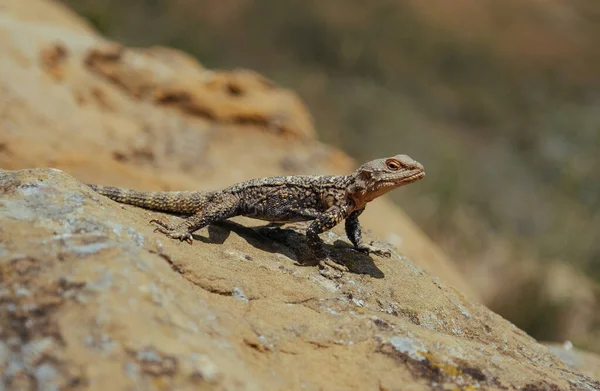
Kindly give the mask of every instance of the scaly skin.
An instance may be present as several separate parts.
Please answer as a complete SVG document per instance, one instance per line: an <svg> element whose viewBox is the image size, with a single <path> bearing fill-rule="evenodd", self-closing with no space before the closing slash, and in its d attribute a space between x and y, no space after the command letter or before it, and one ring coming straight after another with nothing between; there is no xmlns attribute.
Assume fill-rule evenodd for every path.
<svg viewBox="0 0 600 391"><path fill-rule="evenodd" d="M322 269L332 268L340 272L347 271L346 267L331 260L325 250L319 234L329 230L345 219L345 232L357 251L390 257L389 251L377 248L363 242L358 218L370 201L396 188L419 180L425 176L423 165L405 155L398 155L393 157L374 160L364 164L351 174L343 176L315 176L305 175L259 178L236 184L219 191L145 192L95 185L89 185L93 190L118 202L155 210L189 216L177 224L169 224L159 220L150 220L157 225L156 230L171 238L192 243L192 233L210 224L236 216L244 216L276 223L287 223L301 221L312 221L306 232L308 244L319 261Z"/></svg>

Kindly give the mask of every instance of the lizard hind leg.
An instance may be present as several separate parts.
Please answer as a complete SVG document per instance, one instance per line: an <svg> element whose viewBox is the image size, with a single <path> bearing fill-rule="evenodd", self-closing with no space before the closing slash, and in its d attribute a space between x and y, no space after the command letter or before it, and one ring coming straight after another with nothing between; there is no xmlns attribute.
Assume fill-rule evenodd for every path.
<svg viewBox="0 0 600 391"><path fill-rule="evenodd" d="M156 225L155 231L165 234L168 238L177 239L192 244L193 242L192 233L212 223L224 220L238 214L238 205L237 198L229 194L213 198L201 208L198 212L176 224L166 223L158 219L154 219L149 222Z"/></svg>

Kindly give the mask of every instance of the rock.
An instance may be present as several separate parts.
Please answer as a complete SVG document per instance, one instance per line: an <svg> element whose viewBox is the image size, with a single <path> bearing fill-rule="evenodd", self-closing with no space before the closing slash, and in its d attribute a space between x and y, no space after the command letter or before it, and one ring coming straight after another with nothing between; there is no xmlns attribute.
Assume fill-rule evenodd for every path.
<svg viewBox="0 0 600 391"><path fill-rule="evenodd" d="M93 27L65 5L60 2L53 0L29 0L25 1L17 0L3 0L1 5L2 13L2 17L7 17L11 19L19 20L32 26L39 25L54 25L80 33L90 35L96 35Z"/></svg>
<svg viewBox="0 0 600 391"><path fill-rule="evenodd" d="M42 12L24 7L22 1L3 1L3 13L0 19L0 168L13 170L35 167L52 167L61 169L83 182L152 190L218 189L240 181L262 176L300 174L325 174L348 173L359 164L340 151L314 140L314 131L309 112L296 95L250 70L218 71L208 70L187 54L168 48L128 48L118 43L106 41L72 13L54 2L35 0L35 4ZM366 229L392 244L404 255L471 297L478 297L451 262L415 225L401 210L386 199L381 199L368 208L361 218Z"/></svg>
<svg viewBox="0 0 600 391"><path fill-rule="evenodd" d="M219 72L202 69L199 63L178 51L160 47L132 50L117 44L108 44L90 48L86 54L84 61L89 70L105 78L136 99L145 99L155 103L176 108L190 115L205 118L217 123L251 124L289 135L304 137L315 137L310 115L295 94L277 87L273 82L252 71L246 70L238 70L230 72Z"/></svg>
<svg viewBox="0 0 600 391"><path fill-rule="evenodd" d="M573 347L572 343L568 341L562 344L554 343L545 343L549 350L556 355L566 364L594 379L600 381L600 355L594 353L583 351L580 349Z"/></svg>
<svg viewBox="0 0 600 391"><path fill-rule="evenodd" d="M4 1L0 30L0 167L9 171L0 172L0 370L3 389L210 389L235 390L451 389L598 390L598 382L568 365L520 330L479 304L469 285L440 250L387 198L374 202L362 216L366 239L389 241L396 252L389 260L352 252L340 226L323 236L334 257L348 265L350 272L334 282L323 277L307 252L302 223L271 230L255 220L239 218L198 231L193 247L152 232L149 220L159 214L115 203L91 191L84 183L98 183L145 189L216 189L260 175L346 173L357 165L344 154L315 140L311 116L297 96L250 70L211 71L184 53L169 48L130 48L104 39L63 6L50 1L32 0L24 7L22 1ZM49 166L63 169L28 169Z"/></svg>
<svg viewBox="0 0 600 391"><path fill-rule="evenodd" d="M36 169L0 172L0 369L6 389L125 389L213 389L234 390L327 389L378 389L597 390L600 383L572 368L518 328L413 264L409 258L395 254L389 260L352 252L339 227L323 236L336 259L346 262L351 271L335 282L324 278L310 261L300 224L277 229L262 228L259 221L240 218L199 231L192 247L153 232L148 220L159 214L112 202L58 169Z"/></svg>

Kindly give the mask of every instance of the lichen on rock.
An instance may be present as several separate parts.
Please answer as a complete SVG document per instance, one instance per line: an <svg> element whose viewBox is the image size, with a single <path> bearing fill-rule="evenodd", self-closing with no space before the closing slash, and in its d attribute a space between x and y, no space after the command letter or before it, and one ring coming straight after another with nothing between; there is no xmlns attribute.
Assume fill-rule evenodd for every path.
<svg viewBox="0 0 600 391"><path fill-rule="evenodd" d="M367 240L392 239L394 254L389 260L352 252L341 226L324 236L328 250L351 270L336 282L322 277L306 248L304 223L292 224L273 230L254 220L239 218L198 231L193 247L163 237L147 222L159 214L115 203L90 190L84 183L97 183L152 190L218 189L252 177L288 174L346 173L356 165L344 154L315 140L310 115L297 96L251 71L209 71L186 54L167 48L133 49L103 40L92 28L52 1L4 1L0 27L0 168L0 239L0 389L95 389L344 390L457 389L594 390L600 387L592 372L581 373L520 330L479 303L469 285L440 250L400 210L385 199L378 200L361 216Z"/></svg>
<svg viewBox="0 0 600 391"><path fill-rule="evenodd" d="M159 383L171 389L193 389L202 386L224 389L299 389L306 388L349 389L358 385L362 389L399 389L410 383L426 389L598 389L600 383L564 364L552 353L516 327L424 271L417 271L408 258L394 255L389 259L374 258L349 250L339 229L325 239L331 253L348 264L350 272L333 282L322 277L308 256L303 233L306 225L300 222L270 233L250 219L240 218L199 231L194 247L156 235L147 221L153 212L119 205L101 196L60 170L39 169L0 172L0 274L2 282L0 305L2 382L13 390L40 384L86 389L157 389ZM435 328L427 326L432 313L437 317Z"/></svg>

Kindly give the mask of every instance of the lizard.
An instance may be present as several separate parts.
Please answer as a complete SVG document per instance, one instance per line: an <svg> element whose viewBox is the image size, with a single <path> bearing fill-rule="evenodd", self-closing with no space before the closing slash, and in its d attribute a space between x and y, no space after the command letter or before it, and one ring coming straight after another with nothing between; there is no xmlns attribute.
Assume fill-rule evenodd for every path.
<svg viewBox="0 0 600 391"><path fill-rule="evenodd" d="M118 202L148 209L186 216L180 223L167 223L159 219L149 220L156 226L155 230L170 238L193 243L192 233L208 225L236 216L243 216L266 221L278 226L287 223L303 221L312 221L306 230L307 243L322 270L332 268L340 272L348 271L347 267L332 260L327 253L319 236L345 220L345 231L355 250L387 257L391 256L390 251L363 242L359 218L368 203L394 189L414 182L423 178L425 174L423 165L406 155L401 155L369 161L349 175L301 175L258 178L235 184L221 190L211 191L179 191L149 192L99 185L87 184L96 192Z"/></svg>

